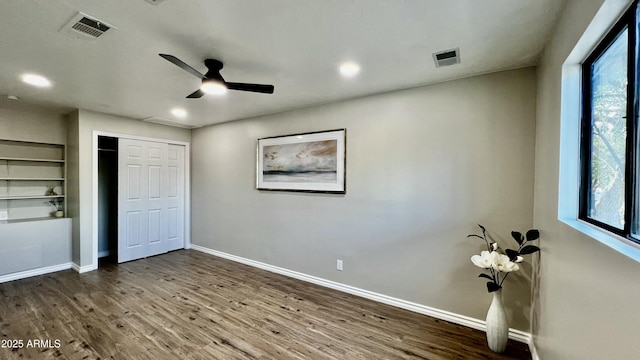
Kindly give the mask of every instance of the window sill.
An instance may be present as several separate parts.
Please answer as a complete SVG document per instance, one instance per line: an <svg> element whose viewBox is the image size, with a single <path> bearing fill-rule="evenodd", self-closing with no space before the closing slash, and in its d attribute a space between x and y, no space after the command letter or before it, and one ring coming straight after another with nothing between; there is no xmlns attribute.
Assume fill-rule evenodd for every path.
<svg viewBox="0 0 640 360"><path fill-rule="evenodd" d="M625 238L615 234L610 233L582 220L558 218L560 221L588 236L594 239L616 251L640 263L640 244L637 244Z"/></svg>

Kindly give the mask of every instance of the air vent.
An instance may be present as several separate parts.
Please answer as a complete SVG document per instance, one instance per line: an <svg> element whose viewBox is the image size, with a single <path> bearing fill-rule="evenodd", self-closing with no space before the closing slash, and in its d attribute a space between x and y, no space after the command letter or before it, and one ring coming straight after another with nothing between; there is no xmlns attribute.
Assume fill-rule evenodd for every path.
<svg viewBox="0 0 640 360"><path fill-rule="evenodd" d="M109 32L118 29L113 26L103 21L79 12L78 14L74 17L59 30L61 32L76 38L93 41Z"/></svg>
<svg viewBox="0 0 640 360"><path fill-rule="evenodd" d="M153 123L170 126L178 127L188 129L192 129L197 128L202 126L197 126L184 123L160 118L156 117L150 117L148 118L142 119L142 121Z"/></svg>
<svg viewBox="0 0 640 360"><path fill-rule="evenodd" d="M436 67L448 66L460 63L459 48L454 48L456 49L452 49L444 51L433 53L433 57Z"/></svg>

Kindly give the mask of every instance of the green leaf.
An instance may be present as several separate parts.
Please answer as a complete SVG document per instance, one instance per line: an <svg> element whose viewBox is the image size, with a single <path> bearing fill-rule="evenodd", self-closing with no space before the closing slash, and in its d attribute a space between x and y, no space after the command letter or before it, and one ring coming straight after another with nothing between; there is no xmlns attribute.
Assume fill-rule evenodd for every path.
<svg viewBox="0 0 640 360"><path fill-rule="evenodd" d="M527 241L533 241L539 239L539 231L536 229L532 229L528 231L527 230L526 237Z"/></svg>
<svg viewBox="0 0 640 360"><path fill-rule="evenodd" d="M493 281L493 279L490 275L483 273L482 273L477 277L481 277L486 278L492 281Z"/></svg>
<svg viewBox="0 0 640 360"><path fill-rule="evenodd" d="M512 231L511 234L512 236L519 245L522 245L523 241L524 243L524 238L520 232Z"/></svg>
<svg viewBox="0 0 640 360"><path fill-rule="evenodd" d="M489 293L494 292L502 288L501 287L501 286L496 283L492 281L491 282L487 282L487 288Z"/></svg>
<svg viewBox="0 0 640 360"><path fill-rule="evenodd" d="M522 255L531 254L540 251L540 248L536 246L531 245L527 245L529 246L526 246L520 250L520 254Z"/></svg>
<svg viewBox="0 0 640 360"><path fill-rule="evenodd" d="M481 239L484 240L484 238L478 235L474 234L471 234L467 235L467 238L472 237L476 237Z"/></svg>
<svg viewBox="0 0 640 360"><path fill-rule="evenodd" d="M510 249L506 249L505 252L508 257L509 257L510 261L515 261L519 254L518 251Z"/></svg>

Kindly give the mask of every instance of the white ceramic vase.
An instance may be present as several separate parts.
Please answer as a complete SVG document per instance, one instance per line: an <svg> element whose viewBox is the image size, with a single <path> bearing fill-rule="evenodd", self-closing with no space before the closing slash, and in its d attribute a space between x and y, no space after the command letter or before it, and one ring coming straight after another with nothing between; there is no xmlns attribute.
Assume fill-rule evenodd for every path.
<svg viewBox="0 0 640 360"><path fill-rule="evenodd" d="M56 218L60 218L64 217L64 212L61 210L59 210L55 212L54 215Z"/></svg>
<svg viewBox="0 0 640 360"><path fill-rule="evenodd" d="M502 289L493 292L493 299L487 313L486 320L486 333L488 345L491 350L497 353L503 353L505 350L507 345L509 328L506 313L502 301Z"/></svg>

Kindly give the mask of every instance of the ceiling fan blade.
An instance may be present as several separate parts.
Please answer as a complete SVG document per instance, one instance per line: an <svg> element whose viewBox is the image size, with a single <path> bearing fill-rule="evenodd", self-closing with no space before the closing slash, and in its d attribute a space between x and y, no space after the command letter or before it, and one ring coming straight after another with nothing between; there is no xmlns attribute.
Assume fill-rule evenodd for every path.
<svg viewBox="0 0 640 360"><path fill-rule="evenodd" d="M200 89L199 89L194 92L188 95L186 98L199 98L206 94L205 93L205 92Z"/></svg>
<svg viewBox="0 0 640 360"><path fill-rule="evenodd" d="M193 68L174 56L166 54L160 54L158 55L165 59L177 66L197 77L201 79L205 79L205 76Z"/></svg>
<svg viewBox="0 0 640 360"><path fill-rule="evenodd" d="M226 82L227 88L233 90L248 91L253 92L273 94L274 90L274 85L253 84L245 83L240 83Z"/></svg>

